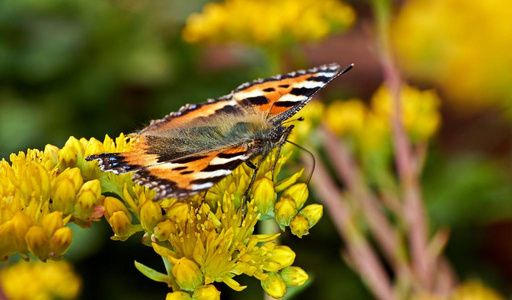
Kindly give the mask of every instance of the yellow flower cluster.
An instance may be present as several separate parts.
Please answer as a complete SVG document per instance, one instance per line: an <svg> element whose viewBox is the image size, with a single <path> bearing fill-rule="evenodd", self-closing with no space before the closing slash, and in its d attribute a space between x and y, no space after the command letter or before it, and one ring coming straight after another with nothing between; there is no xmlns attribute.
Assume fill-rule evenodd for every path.
<svg viewBox="0 0 512 300"><path fill-rule="evenodd" d="M512 27L510 23L512 16L512 2L508 0L480 1L450 0L412 0L405 3L392 28L393 39L403 67L410 74L419 79L428 80L442 86L449 100L453 100L459 110L466 111L491 106L504 101L508 108L512 102L512 54L509 50L512 46Z"/></svg>
<svg viewBox="0 0 512 300"><path fill-rule="evenodd" d="M309 193L304 183L296 183L302 171L278 182L271 179L274 159L270 156L261 165L246 209L247 213L243 214L241 209L242 197L248 187L253 170L244 165L236 169L232 175L227 177L207 192L204 201L198 196L183 200L169 199L161 203L164 214L155 208L153 215L157 221L151 237L154 250L173 265L164 281L173 287L174 292L168 295L168 299L216 299L219 293L212 283L223 282L236 291L240 291L246 288L233 279L234 276L244 274L257 278L266 292L276 298L283 297L286 292L286 287L302 285L308 278L308 274L298 267L292 266L296 255L289 247L277 245L274 241L280 234L253 234L256 223L262 218L274 218L283 230L289 225L293 234L300 236L307 234L310 228L316 224L322 215L323 206L316 204L304 206ZM274 174L277 175L283 164L291 155L279 157ZM278 199L277 193L282 193Z"/></svg>
<svg viewBox="0 0 512 300"><path fill-rule="evenodd" d="M19 253L27 260L29 252L42 260L60 258L68 248L73 237L71 229L65 226L70 220L82 226L86 226L103 215L103 199L100 181L97 179L101 174L96 165L85 161L85 157L90 154L106 151L124 151L130 148L123 135L117 139L117 147L108 135L102 143L94 139L89 140L70 138L62 149L48 144L43 151L29 149L26 153L22 152L10 156L11 164L4 160L0 161L0 258L5 261L10 254Z"/></svg>
<svg viewBox="0 0 512 300"><path fill-rule="evenodd" d="M329 105L326 110L326 122L330 129L340 136L354 136L363 151L384 148L390 143L390 118L394 112L392 97L387 87L383 86L374 93L371 102L371 109L368 109L361 99L353 99L346 101L336 101ZM402 88L400 96L401 100L401 118L408 133L412 140L416 142L425 141L434 135L438 128L441 120L439 110L440 100L434 91L420 91L412 87L405 85Z"/></svg>
<svg viewBox="0 0 512 300"><path fill-rule="evenodd" d="M73 299L77 297L81 287L81 280L74 272L71 265L64 261L50 261L46 263L36 262L21 262L0 269L0 285L8 299L26 300L39 299L37 300L66 299Z"/></svg>
<svg viewBox="0 0 512 300"><path fill-rule="evenodd" d="M70 228L65 226L69 221L85 227L104 216L114 232L112 239L124 241L137 232L144 231L143 243L150 246L168 262L168 274L153 276L157 272L137 263L139 270L152 279L168 283L174 292L168 297L190 297L194 299L214 299L220 294L211 283L222 282L239 291L245 288L232 279L235 275L245 274L259 279L265 291L275 297L282 297L286 292L286 287L302 285L309 277L302 269L292 266L296 255L289 247L277 245L274 241L279 235L253 235L254 228L259 219L274 219L282 229L289 226L293 235L302 237L320 220L324 208L319 204L305 205L308 195L307 185L296 182L302 174L302 170L280 181L275 180L282 166L291 157L291 152L276 159L275 154L268 157L262 163L249 197L246 210L242 210L243 198L254 171L246 165L242 165L207 192L206 196L198 195L184 199L165 199L159 202L153 202L154 192L132 182L130 174L117 175L100 171L96 161L89 162L84 159L90 154L131 151L133 141L121 135L115 142L107 136L104 141L70 138L62 149L50 145L46 146L45 151L29 150L10 157L11 163L0 161L0 254L4 259L17 252L27 259L29 253L43 260L60 258L70 245L73 236ZM212 298L203 298L209 294Z"/></svg>
<svg viewBox="0 0 512 300"><path fill-rule="evenodd" d="M355 14L353 9L347 5L337 0L325 0L321 1L309 0L298 1L292 0L275 1L271 0L227 0L221 3L211 2L205 6L202 13L192 15L188 18L186 26L183 32L183 37L187 42L194 43L202 42L215 43L236 41L252 45L264 45L262 46L285 44L294 41L302 42L319 40L326 37L333 32L342 30L350 26L355 21Z"/></svg>

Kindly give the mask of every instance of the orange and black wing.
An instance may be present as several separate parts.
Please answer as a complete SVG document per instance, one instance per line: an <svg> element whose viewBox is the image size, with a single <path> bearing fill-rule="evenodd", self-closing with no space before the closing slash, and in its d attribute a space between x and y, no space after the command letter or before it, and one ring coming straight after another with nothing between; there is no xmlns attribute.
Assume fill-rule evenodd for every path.
<svg viewBox="0 0 512 300"><path fill-rule="evenodd" d="M188 197L210 188L223 178L228 175L237 167L252 156L257 150L254 144L244 144L205 153L191 155L159 162L158 157L146 154L143 150L121 153L107 153L89 156L87 160L98 160L103 171L110 171L117 174L129 172L134 172L133 181L156 191L156 196L154 200L175 197L179 198Z"/></svg>
<svg viewBox="0 0 512 300"><path fill-rule="evenodd" d="M295 114L311 100L315 93L332 80L350 69L352 65L339 73L340 67L336 64L332 64L306 70L302 70L265 79L261 79L248 83L242 85L232 92L232 98L238 102L249 111L251 110L261 114L273 124L276 125L281 123Z"/></svg>

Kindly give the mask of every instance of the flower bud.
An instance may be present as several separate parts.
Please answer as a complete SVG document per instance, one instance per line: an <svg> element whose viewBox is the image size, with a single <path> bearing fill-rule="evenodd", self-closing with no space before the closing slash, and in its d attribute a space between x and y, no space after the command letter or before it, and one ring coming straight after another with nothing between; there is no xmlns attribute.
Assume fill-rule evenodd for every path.
<svg viewBox="0 0 512 300"><path fill-rule="evenodd" d="M252 199L253 198L258 208L258 212L264 215L268 214L268 213L273 211L274 206L276 199L276 194L274 190L273 182L269 178L263 177L256 182L254 186Z"/></svg>
<svg viewBox="0 0 512 300"><path fill-rule="evenodd" d="M31 227L28 231L25 236L25 240L27 245L30 252L36 256L41 260L44 261L48 258L50 253L48 237L42 227L36 225Z"/></svg>
<svg viewBox="0 0 512 300"><path fill-rule="evenodd" d="M91 155L100 153L105 152L104 149L103 145L101 142L94 138L92 138L87 141L87 145L85 147L84 157L86 157Z"/></svg>
<svg viewBox="0 0 512 300"><path fill-rule="evenodd" d="M309 220L304 216L299 214L293 218L290 224L290 228L292 233L293 234L300 238L304 235L307 235L309 232Z"/></svg>
<svg viewBox="0 0 512 300"><path fill-rule="evenodd" d="M270 260L274 262L275 262L279 263L280 267L280 268L287 267L293 264L294 261L296 256L295 252L290 248L288 246L280 245L275 248L272 253L273 255Z"/></svg>
<svg viewBox="0 0 512 300"><path fill-rule="evenodd" d="M77 195L77 199L75 205L75 215L79 218L85 220L90 218L93 212L95 206L99 205L99 201L101 196L101 185L99 180L92 180L84 183Z"/></svg>
<svg viewBox="0 0 512 300"><path fill-rule="evenodd" d="M59 167L60 170L64 170L68 168L72 168L76 167L77 161L77 151L70 147L65 147L62 149L60 149L58 153Z"/></svg>
<svg viewBox="0 0 512 300"><path fill-rule="evenodd" d="M286 285L284 281L279 274L278 274L274 272L269 272L268 275L267 279L261 281L261 285L266 293L276 299L281 298L285 295L286 291Z"/></svg>
<svg viewBox="0 0 512 300"><path fill-rule="evenodd" d="M180 291L178 291L176 292L168 293L165 300L192 300L192 298L188 293Z"/></svg>
<svg viewBox="0 0 512 300"><path fill-rule="evenodd" d="M309 222L309 228L310 228L317 224L318 222L321 218L323 214L323 206L319 204L311 204L302 209L299 214L307 218Z"/></svg>
<svg viewBox="0 0 512 300"><path fill-rule="evenodd" d="M81 174L81 172L79 168L70 168L72 169L68 169L64 172L61 174L66 174L67 177L72 180L74 187L77 193L84 183L83 178Z"/></svg>
<svg viewBox="0 0 512 300"><path fill-rule="evenodd" d="M118 211L120 211L124 212L129 219L132 220L131 215L126 207L123 202L118 199L117 198L108 196L109 197L105 197L104 203L105 213L104 211L105 219L109 220L114 213Z"/></svg>
<svg viewBox="0 0 512 300"><path fill-rule="evenodd" d="M306 184L304 183L298 183L290 187L283 193L283 197L288 196L292 198L296 203L296 207L300 210L303 206L307 199L309 195L309 192Z"/></svg>
<svg viewBox="0 0 512 300"><path fill-rule="evenodd" d="M14 242L16 249L25 250L26 246L25 238L26 234L34 222L28 216L21 212L17 212L11 220L14 228Z"/></svg>
<svg viewBox="0 0 512 300"><path fill-rule="evenodd" d="M155 202L151 200L146 200L142 206L140 212L140 221L143 229L148 232L152 232L157 224L162 218L162 210L159 203Z"/></svg>
<svg viewBox="0 0 512 300"><path fill-rule="evenodd" d="M276 204L274 209L275 213L275 218L277 222L281 227L283 230L285 226L289 226L291 220L297 213L296 203L295 202L292 198L288 197L281 197L279 201Z"/></svg>
<svg viewBox="0 0 512 300"><path fill-rule="evenodd" d="M73 149L76 153L81 155L82 156L83 156L85 147L81 141L72 136L66 141L66 142L63 148L69 148Z"/></svg>
<svg viewBox="0 0 512 300"><path fill-rule="evenodd" d="M67 178L62 178L60 181L58 177L52 192L51 199L51 209L57 211L62 211L66 215L72 213L74 208L76 194L73 182Z"/></svg>
<svg viewBox="0 0 512 300"><path fill-rule="evenodd" d="M276 192L281 192L287 189L291 186L297 182L298 178L300 178L302 175L304 171L304 169L299 170L301 171L295 173L291 176L287 178L284 179L276 184L275 188Z"/></svg>
<svg viewBox="0 0 512 300"><path fill-rule="evenodd" d="M50 237L54 234L55 231L63 226L62 214L63 213L59 211L55 211L46 215L45 215L41 223L41 225L46 232L47 236Z"/></svg>
<svg viewBox="0 0 512 300"><path fill-rule="evenodd" d="M307 273L302 269L298 267L292 266L282 269L280 273L287 287L295 287L303 285L308 279L309 277Z"/></svg>
<svg viewBox="0 0 512 300"><path fill-rule="evenodd" d="M53 145L48 144L45 146L44 153L45 162L44 160L44 166L47 170L51 170L57 165L59 161L58 158L58 154L59 148Z"/></svg>
<svg viewBox="0 0 512 300"><path fill-rule="evenodd" d="M203 275L199 268L195 262L185 257L178 259L171 259L174 264L172 269L172 273L175 278L178 285L184 290L189 291L193 291L199 286L203 284Z"/></svg>
<svg viewBox="0 0 512 300"><path fill-rule="evenodd" d="M50 240L50 247L52 254L53 252L54 257L61 257L68 249L72 241L73 235L71 228L67 227L63 227L58 229L57 229Z"/></svg>
<svg viewBox="0 0 512 300"><path fill-rule="evenodd" d="M174 231L174 227L175 225L170 221L172 220L166 220L163 222L159 222L155 228L154 231L154 236L157 240L161 242L166 241L169 237L170 233Z"/></svg>
<svg viewBox="0 0 512 300"><path fill-rule="evenodd" d="M186 203L182 202L175 202L167 211L166 216L171 220L179 224L183 224L187 219L188 215L189 207Z"/></svg>
<svg viewBox="0 0 512 300"><path fill-rule="evenodd" d="M122 211L116 211L108 220L108 221L112 228L114 232L117 236L123 237L129 234L130 229L131 225L131 222L127 215Z"/></svg>
<svg viewBox="0 0 512 300"><path fill-rule="evenodd" d="M215 286L210 284L210 285L201 286L196 289L191 297L195 300L220 300L220 291L218 291L215 287Z"/></svg>

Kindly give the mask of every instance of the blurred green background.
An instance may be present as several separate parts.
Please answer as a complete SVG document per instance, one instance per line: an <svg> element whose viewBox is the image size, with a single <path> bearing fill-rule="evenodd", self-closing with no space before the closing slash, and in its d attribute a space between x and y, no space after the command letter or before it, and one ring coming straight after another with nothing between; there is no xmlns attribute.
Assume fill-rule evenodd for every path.
<svg viewBox="0 0 512 300"><path fill-rule="evenodd" d="M331 84L322 94L324 101L354 97L368 99L382 82L380 66L370 45L374 42L368 29L373 21L367 1L345 1L355 12L356 18L351 27L343 31L333 30L320 38L279 45L227 42L187 43L181 34L190 14L201 11L207 1L163 0L148 1L126 0L1 0L0 5L0 158L8 158L10 153L51 144L62 146L69 136L102 138L105 134L116 136L121 132L129 133L187 103L196 103L226 94L241 83L269 74L273 70L286 71L333 62L345 65L354 62L357 68ZM511 43L506 15L512 5L505 1L496 1L486 7L461 1L416 1L393 1L396 24L391 33L397 50L397 58L409 82L423 88L436 88L442 99L442 128L432 142L422 179L424 194L432 228L450 227L451 235L446 253L461 281L476 277L504 295L512 295L512 186L510 101L512 97L511 54L501 49ZM75 265L83 280L82 299L162 299L168 291L166 286L147 279L133 267L133 259L150 266L163 266L151 248L143 247L137 235L123 243L109 240L111 229L104 223L94 223L92 231L75 228L75 239L67 256ZM284 232L282 241L297 253L296 264L311 273L315 280L296 298L337 299L373 299L357 275L339 256L344 245L326 214L309 236L299 240ZM263 294L257 280L245 277L246 290L238 293L218 284L224 299L261 299ZM483 23L487 31L473 32ZM261 27L269 25L261 15ZM306 17L302 26L309 27Z"/></svg>

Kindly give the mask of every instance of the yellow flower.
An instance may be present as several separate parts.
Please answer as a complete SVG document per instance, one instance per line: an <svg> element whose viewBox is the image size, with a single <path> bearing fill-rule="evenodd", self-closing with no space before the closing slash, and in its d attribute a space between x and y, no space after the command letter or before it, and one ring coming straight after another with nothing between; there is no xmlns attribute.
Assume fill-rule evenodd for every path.
<svg viewBox="0 0 512 300"><path fill-rule="evenodd" d="M290 224L290 228L292 233L300 238L305 235L309 234L309 228L310 228L309 224L310 224L308 219L304 216L299 214L295 216L292 220Z"/></svg>
<svg viewBox="0 0 512 300"><path fill-rule="evenodd" d="M157 203L151 200L147 200L142 206L140 212L140 219L142 227L146 232L152 233L155 227L162 218L162 210L161 206Z"/></svg>
<svg viewBox="0 0 512 300"><path fill-rule="evenodd" d="M350 100L344 101L338 100L331 103L326 111L325 118L326 123L333 132L340 136L348 134L356 134L362 131L365 127L367 108L360 99L351 99Z"/></svg>
<svg viewBox="0 0 512 300"><path fill-rule="evenodd" d="M33 150L11 156L11 164L4 161L0 162L0 256L5 259L9 254L20 253L25 259L30 252L41 260L60 258L69 247L73 236L71 230L65 225L71 220L84 228L103 215L114 231L112 239L124 241L136 232L144 231L143 243L150 246L168 262L168 274L161 274L137 263L139 270L152 279L167 283L176 291L167 295L168 299L219 299L219 293L211 283L223 282L236 291L245 289L233 278L244 273L265 282L266 292L276 295L286 292L286 287L279 289L274 277L280 278L279 272L293 263L296 254L289 247L276 245L273 241L280 235L253 234L256 223L261 218L272 219L277 214L283 228L288 225L290 219L300 217L305 219L309 229L310 221L299 213L309 194L306 185L298 183L302 170L280 181L276 180L282 166L291 157L291 152L276 158L275 152L260 163L254 186L250 189L245 211L241 209L243 196L247 191L254 170L243 164L207 192L206 196L198 195L184 199L165 199L153 202L155 192L132 182L130 174L117 175L106 172L100 172L96 162L86 162L85 156L99 152L117 152L130 151L132 142L122 135L114 141L108 137L103 141L70 138L62 149L49 145L44 152ZM279 193L281 205L275 205ZM281 277L278 283L285 283Z"/></svg>
<svg viewBox="0 0 512 300"><path fill-rule="evenodd" d="M172 269L172 273L177 283L183 290L188 291L194 291L198 287L203 284L204 277L199 268L195 262L185 257L179 258L181 259L176 259L171 256L169 257L174 265Z"/></svg>
<svg viewBox="0 0 512 300"><path fill-rule="evenodd" d="M420 91L404 84L400 93L401 107L401 117L405 127L411 137L415 141L424 141L431 137L437 130L440 124L440 117L439 110L440 100L434 91ZM372 98L372 107L374 112L384 118L388 118L394 114L393 104L393 100L390 92L386 86L381 86L374 94Z"/></svg>
<svg viewBox="0 0 512 300"><path fill-rule="evenodd" d="M195 300L220 300L220 292L212 285L205 285L207 286L202 286L196 289L193 294L192 298Z"/></svg>
<svg viewBox="0 0 512 300"><path fill-rule="evenodd" d="M186 27L183 32L183 37L187 42L194 43L202 42L217 43L236 41L252 45L258 45L287 44L294 41L302 42L319 40L334 32L340 31L350 26L355 21L355 14L352 8L345 4L335 0L316 1L312 0L297 1L291 0L274 1L270 0L227 0L221 3L209 2L200 14L193 14L188 18Z"/></svg>
<svg viewBox="0 0 512 300"><path fill-rule="evenodd" d="M77 297L81 287L81 280L74 272L71 265L64 261L50 261L45 263L37 262L25 262L21 261L17 263L0 269L0 284L7 297L11 299L27 300L34 299L73 299Z"/></svg>
<svg viewBox="0 0 512 300"><path fill-rule="evenodd" d="M386 86L382 86L373 94L371 102L371 109L367 108L361 100L354 99L346 101L336 101L328 106L325 123L333 132L342 137L352 139L360 151L364 153L382 152L387 153L391 143L391 136L390 117L394 115L393 99ZM422 142L431 138L439 128L441 120L439 109L440 101L436 93L432 91L421 91L409 86L403 85L400 96L401 104L401 118L407 131L413 142Z"/></svg>
<svg viewBox="0 0 512 300"><path fill-rule="evenodd" d="M302 209L299 214L305 217L309 222L309 229L318 223L323 214L323 206L319 204L311 204Z"/></svg>
<svg viewBox="0 0 512 300"><path fill-rule="evenodd" d="M452 300L504 300L505 298L493 290L487 287L481 283L476 281L469 281L471 282L464 283L457 287L457 288L453 293L449 299Z"/></svg>
<svg viewBox="0 0 512 300"><path fill-rule="evenodd" d="M277 273L271 272L266 279L261 282L261 284L266 293L273 297L274 298L281 298L285 295L286 291L286 285L284 281L281 276Z"/></svg>
<svg viewBox="0 0 512 300"><path fill-rule="evenodd" d="M255 199L255 202L258 208L258 211L265 215L272 211L274 207L276 199L276 195L273 182L265 177L255 182L253 191L252 199Z"/></svg>
<svg viewBox="0 0 512 300"><path fill-rule="evenodd" d="M192 298L188 293L180 291L175 291L177 292L168 293L166 297L166 300L192 300Z"/></svg>
<svg viewBox="0 0 512 300"><path fill-rule="evenodd" d="M298 267L296 267L290 266L292 267L287 267L282 270L281 270L280 274L284 281L286 285L286 286L290 287L295 286L300 286L304 284L308 279L309 277L307 273L302 269Z"/></svg>
<svg viewBox="0 0 512 300"><path fill-rule="evenodd" d="M73 238L73 234L70 228L68 227L62 227L55 231L50 241L50 248L52 252L52 257L56 257L57 258L62 256L68 249L71 244L72 238Z"/></svg>
<svg viewBox="0 0 512 300"><path fill-rule="evenodd" d="M0 259L4 260L11 254L18 253L28 260L27 254L31 253L42 260L60 258L70 245L72 234L70 230L63 228L72 217L74 222L82 226L87 226L91 221L96 220L104 213L102 201L100 180L107 180L111 178L98 171L97 164L85 161L85 153L103 150L108 151L127 151L131 149L131 143L122 134L115 142L107 136L102 144L95 140L69 138L64 147L60 149L48 144L43 151L29 149L26 153L11 154L10 163L4 160L0 161ZM93 174L102 178L92 178Z"/></svg>
<svg viewBox="0 0 512 300"><path fill-rule="evenodd" d="M502 103L507 107L511 105L512 77L512 54L509 50L512 46L512 28L509 23L512 16L512 2L507 0L481 1L447 0L415 0L406 2L397 17L392 30L394 43L405 71L417 79L430 81L444 88L444 93L448 95L447 100L452 100L458 111L472 111Z"/></svg>
<svg viewBox="0 0 512 300"><path fill-rule="evenodd" d="M303 141L309 137L311 132L316 128L321 121L324 116L325 107L322 102L314 100L310 102L294 116L292 120L303 120L301 121L297 121L292 123L295 127L290 135L289 140L293 141L296 143L303 144ZM284 149L290 149L292 145L286 144Z"/></svg>
<svg viewBox="0 0 512 300"><path fill-rule="evenodd" d="M295 201L289 197L281 197L279 201L276 203L275 208L275 214L276 222L280 225L283 230L285 226L289 226L290 224L291 219L297 214L297 207Z"/></svg>

